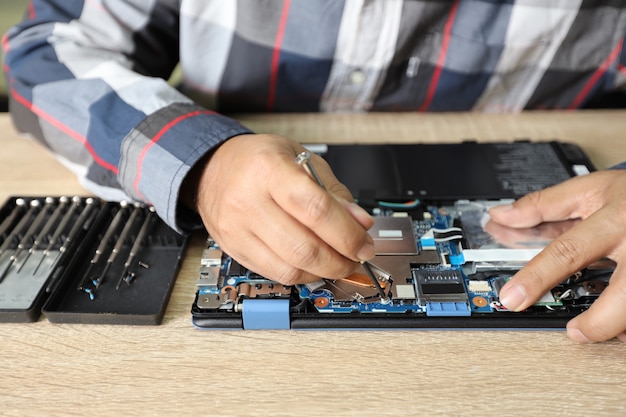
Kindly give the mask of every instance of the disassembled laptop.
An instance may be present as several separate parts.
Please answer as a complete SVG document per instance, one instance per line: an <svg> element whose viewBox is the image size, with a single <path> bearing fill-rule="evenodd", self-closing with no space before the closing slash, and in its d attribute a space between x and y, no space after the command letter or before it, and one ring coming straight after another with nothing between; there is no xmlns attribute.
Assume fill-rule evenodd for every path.
<svg viewBox="0 0 626 417"><path fill-rule="evenodd" d="M615 265L611 261L601 260L573 275L551 290L525 312L512 312L500 303L499 293L504 284L549 242L554 230L567 227L567 223L543 225L528 230L496 229L489 219L488 211L493 205L509 203L513 200L455 201L441 203L415 199L402 202L377 201L375 207L368 207L376 222L369 232L374 239L377 255L369 265L361 265L355 273L344 279L327 278L305 285L286 286L267 279L245 268L221 250L216 242L209 238L203 254L195 302L192 310L194 323L197 327L210 329L227 328L259 329L314 328L563 328L568 320L588 308L606 287Z"/></svg>

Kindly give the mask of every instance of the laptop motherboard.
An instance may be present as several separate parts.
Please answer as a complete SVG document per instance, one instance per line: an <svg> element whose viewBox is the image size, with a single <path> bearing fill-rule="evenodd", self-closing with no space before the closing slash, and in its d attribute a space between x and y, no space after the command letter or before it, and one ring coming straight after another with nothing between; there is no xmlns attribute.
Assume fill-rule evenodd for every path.
<svg viewBox="0 0 626 417"><path fill-rule="evenodd" d="M377 255L371 262L372 269L385 298L360 266L350 277L340 279L326 278L306 285L284 286L249 271L226 254L209 238L203 255L193 310L194 323L201 328L241 328L245 329L304 328L562 328L568 320L588 308L607 285L614 266L613 262L601 260L570 277L550 291L524 312L511 312L499 302L499 292L503 285L557 234L569 226L568 222L542 225L532 229L520 230L504 228L489 221L488 211L491 206L509 201L474 201L462 200L440 205L413 200L401 203L380 203L372 212L376 223L369 232L374 239Z"/></svg>

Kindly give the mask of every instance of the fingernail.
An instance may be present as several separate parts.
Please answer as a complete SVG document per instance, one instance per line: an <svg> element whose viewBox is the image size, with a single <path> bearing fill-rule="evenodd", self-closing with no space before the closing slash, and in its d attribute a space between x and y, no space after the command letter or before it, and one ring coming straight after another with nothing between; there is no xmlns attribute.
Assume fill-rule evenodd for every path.
<svg viewBox="0 0 626 417"><path fill-rule="evenodd" d="M364 216L371 217L367 211L357 204L353 202L347 202L347 206L349 210L354 215L359 215Z"/></svg>
<svg viewBox="0 0 626 417"><path fill-rule="evenodd" d="M501 290L499 297L500 301L504 306L510 310L517 311L524 301L526 300L527 296L526 292L522 286L516 285L506 286Z"/></svg>
<svg viewBox="0 0 626 417"><path fill-rule="evenodd" d="M620 334L616 337L621 341L621 342L626 343L626 332L624 332Z"/></svg>
<svg viewBox="0 0 626 417"><path fill-rule="evenodd" d="M374 245L371 243L367 243L361 247L357 254L357 257L359 261L366 261L372 259L376 254Z"/></svg>
<svg viewBox="0 0 626 417"><path fill-rule="evenodd" d="M511 204L507 204L505 205L501 205L492 207L490 210L491 212L495 212L502 213L513 210L513 205Z"/></svg>
<svg viewBox="0 0 626 417"><path fill-rule="evenodd" d="M341 203L351 215L353 217L360 223L364 222L368 223L369 222L373 222L373 218L367 211L357 204L343 199L338 199Z"/></svg>
<svg viewBox="0 0 626 417"><path fill-rule="evenodd" d="M572 327L567 327L567 334L569 338L580 343L591 343L591 339L590 341L578 328Z"/></svg>

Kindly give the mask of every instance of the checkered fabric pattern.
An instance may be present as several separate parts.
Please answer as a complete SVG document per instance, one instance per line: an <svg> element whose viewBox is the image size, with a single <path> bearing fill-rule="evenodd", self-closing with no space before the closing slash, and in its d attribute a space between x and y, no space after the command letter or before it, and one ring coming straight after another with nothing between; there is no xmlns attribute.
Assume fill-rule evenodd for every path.
<svg viewBox="0 0 626 417"><path fill-rule="evenodd" d="M458 111L518 112L527 109L578 109L600 96L625 89L626 79L624 43L626 11L623 1L545 0L460 0L448 1L412 0L32 0L25 19L3 37L4 69L10 90L11 110L17 127L39 138L96 193L108 199L132 198L153 203L161 217L180 231L200 224L179 210L178 193L185 175L198 160L228 138L250 131L222 113L246 112L371 111ZM179 62L183 73L182 85L173 87L166 80Z"/></svg>

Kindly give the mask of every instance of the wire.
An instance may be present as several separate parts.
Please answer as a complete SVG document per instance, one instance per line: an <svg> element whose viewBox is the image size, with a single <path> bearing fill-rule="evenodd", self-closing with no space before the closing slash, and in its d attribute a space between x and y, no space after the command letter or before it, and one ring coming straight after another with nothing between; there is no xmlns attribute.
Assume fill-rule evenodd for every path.
<svg viewBox="0 0 626 417"><path fill-rule="evenodd" d="M418 207L420 203L419 199L409 201L400 203L383 201L377 201L378 205L382 207L389 208L396 208L401 209L414 208Z"/></svg>

